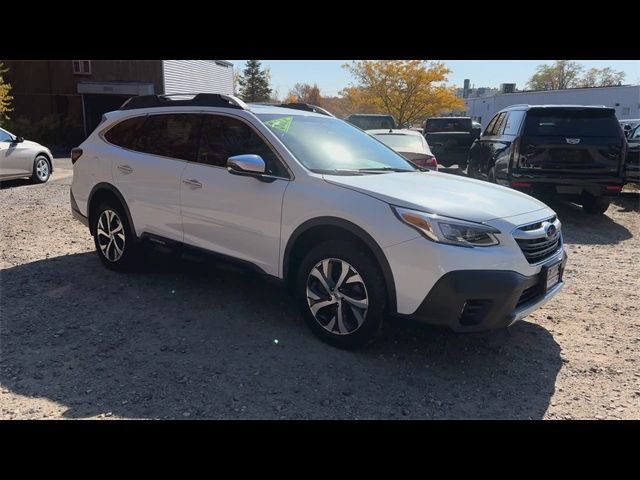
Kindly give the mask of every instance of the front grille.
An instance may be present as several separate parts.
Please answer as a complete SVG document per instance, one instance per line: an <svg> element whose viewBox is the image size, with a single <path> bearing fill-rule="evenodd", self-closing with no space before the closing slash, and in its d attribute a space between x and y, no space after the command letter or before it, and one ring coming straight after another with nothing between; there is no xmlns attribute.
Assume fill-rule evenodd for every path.
<svg viewBox="0 0 640 480"><path fill-rule="evenodd" d="M528 263L533 264L539 263L555 255L562 247L562 235L560 229L560 223L555 216L548 219L523 226L520 227L514 231L514 236ZM555 226L555 233L549 236L547 234L547 227Z"/></svg>

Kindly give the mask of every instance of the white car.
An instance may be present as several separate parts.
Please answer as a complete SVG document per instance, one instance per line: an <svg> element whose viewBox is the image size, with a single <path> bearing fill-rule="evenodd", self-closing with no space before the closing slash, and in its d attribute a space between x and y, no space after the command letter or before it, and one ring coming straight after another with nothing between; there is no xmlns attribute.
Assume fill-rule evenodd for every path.
<svg viewBox="0 0 640 480"><path fill-rule="evenodd" d="M374 130L366 130L367 133L373 136L400 154L408 160L420 167L435 171L438 171L438 165L436 157L432 153L426 140L419 131L404 129L376 129Z"/></svg>
<svg viewBox="0 0 640 480"><path fill-rule="evenodd" d="M556 295L563 285L562 275L566 261L559 219L549 207L530 196L502 186L446 174L420 170L391 149L345 121L312 112L264 105L249 105L226 95L200 94L188 99L171 99L167 96L134 97L117 111L106 114L102 123L72 154L74 174L71 191L71 206L74 216L90 228L99 257L107 267L117 270L130 269L138 259L141 246L148 241L170 246L181 245L233 259L284 282L291 289L310 328L323 340L340 348L353 348L373 339L388 315L405 316L467 332L509 326Z"/></svg>
<svg viewBox="0 0 640 480"><path fill-rule="evenodd" d="M49 149L33 141L24 140L24 138L14 135L6 130L0 128L0 181L29 177L36 183L45 183L50 177L53 171L53 155Z"/></svg>

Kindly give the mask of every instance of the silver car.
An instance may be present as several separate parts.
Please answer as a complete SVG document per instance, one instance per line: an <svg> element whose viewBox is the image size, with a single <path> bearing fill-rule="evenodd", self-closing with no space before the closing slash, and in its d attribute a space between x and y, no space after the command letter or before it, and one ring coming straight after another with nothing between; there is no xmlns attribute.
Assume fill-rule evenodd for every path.
<svg viewBox="0 0 640 480"><path fill-rule="evenodd" d="M28 177L37 183L43 183L48 180L53 171L52 153L49 149L35 142L26 140L22 137L16 136L5 130L0 127L0 181L12 179Z"/></svg>

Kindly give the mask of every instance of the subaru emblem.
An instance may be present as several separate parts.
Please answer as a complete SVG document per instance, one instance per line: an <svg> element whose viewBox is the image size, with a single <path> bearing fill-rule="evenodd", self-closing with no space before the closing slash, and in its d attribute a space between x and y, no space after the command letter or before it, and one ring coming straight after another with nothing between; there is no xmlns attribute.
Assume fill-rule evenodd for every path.
<svg viewBox="0 0 640 480"><path fill-rule="evenodd" d="M550 223L545 228L545 233L548 239L552 239L556 236L557 232L557 227L556 229L555 225Z"/></svg>
<svg viewBox="0 0 640 480"><path fill-rule="evenodd" d="M565 139L568 144L575 145L580 143L581 139L579 138L565 138Z"/></svg>

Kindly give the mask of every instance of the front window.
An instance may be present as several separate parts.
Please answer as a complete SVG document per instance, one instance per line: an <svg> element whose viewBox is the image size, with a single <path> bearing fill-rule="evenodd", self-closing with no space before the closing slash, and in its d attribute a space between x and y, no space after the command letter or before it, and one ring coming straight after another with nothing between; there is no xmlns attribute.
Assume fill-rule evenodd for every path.
<svg viewBox="0 0 640 480"><path fill-rule="evenodd" d="M13 141L13 137L7 132L4 130L0 129L0 142L9 142Z"/></svg>
<svg viewBox="0 0 640 480"><path fill-rule="evenodd" d="M317 173L350 174L359 174L389 171L416 171L418 169L394 151L364 132L343 121L328 117L318 117L295 115L269 114L257 114L258 118L272 131L305 167Z"/></svg>

